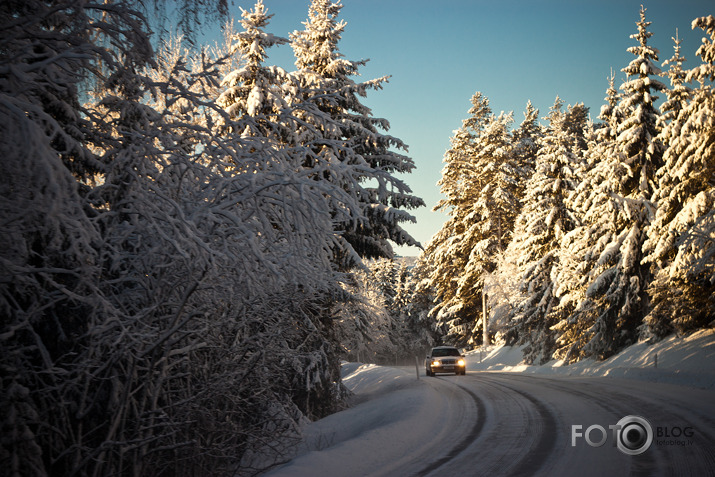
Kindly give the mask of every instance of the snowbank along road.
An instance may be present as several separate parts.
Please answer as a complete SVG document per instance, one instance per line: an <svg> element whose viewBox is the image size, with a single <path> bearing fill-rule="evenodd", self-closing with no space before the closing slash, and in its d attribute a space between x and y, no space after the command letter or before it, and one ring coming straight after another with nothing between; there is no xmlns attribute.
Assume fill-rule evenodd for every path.
<svg viewBox="0 0 715 477"><path fill-rule="evenodd" d="M471 372L464 376L415 377L415 370L362 366L346 376L346 383L353 388L358 400L352 408L312 424L306 430L306 446L299 457L268 474L272 476L436 476L440 475L491 476L622 476L715 476L715 391L674 385L610 378L527 375L517 373Z"/></svg>

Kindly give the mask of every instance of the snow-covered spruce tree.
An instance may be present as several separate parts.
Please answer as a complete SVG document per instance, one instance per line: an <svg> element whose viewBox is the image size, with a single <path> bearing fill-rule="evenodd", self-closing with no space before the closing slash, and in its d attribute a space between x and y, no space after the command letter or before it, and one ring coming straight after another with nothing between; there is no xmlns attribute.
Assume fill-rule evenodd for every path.
<svg viewBox="0 0 715 477"><path fill-rule="evenodd" d="M554 295L553 271L559 259L558 248L565 235L576 227L578 220L567 206L567 198L579 183L576 173L580 168L585 147L583 138L588 108L581 104L570 106L567 111L562 111L563 103L558 96L547 117L549 124L540 139L535 172L527 184L522 211L517 220L514 239L509 245L508 256L517 257L518 281L521 285L520 293L524 298L515 308L510 332L518 336L518 343L527 345L524 351L525 359L528 363L549 361L554 350L555 340L553 329L555 316L552 311L559 302Z"/></svg>
<svg viewBox="0 0 715 477"><path fill-rule="evenodd" d="M120 417L105 411L113 404L108 388L112 377L104 373L111 365L112 357L93 354L100 338L94 325L109 322L123 313L105 296L102 278L103 261L97 248L104 242L96 211L88 198L95 183L106 171L106 165L96 157L92 146L104 139L100 130L102 120L79 104L86 83L118 83L151 60L152 53L141 16L123 3L108 5L73 2L62 4L30 1L1 4L2 50L0 54L0 122L2 126L3 188L0 212L4 247L1 260L3 279L0 287L2 379L0 403L3 415L0 465L11 475L60 475L120 472L113 464L102 462L103 448L128 444L114 441L108 432ZM127 52L120 59L119 50Z"/></svg>
<svg viewBox="0 0 715 477"><path fill-rule="evenodd" d="M266 50L276 45L285 44L289 40L266 32L265 29L273 15L268 13L261 0L257 0L253 10L242 10L240 24L244 29L234 35L231 54L239 57L244 62L241 67L229 73L222 81L225 88L217 100L217 104L227 112L231 120L224 124L226 133L238 133L243 137L267 137L281 145L289 140L286 126L280 122L280 115L288 110L282 86L288 75L282 68L264 65L267 55Z"/></svg>
<svg viewBox="0 0 715 477"><path fill-rule="evenodd" d="M660 338L674 331L682 333L710 324L715 313L715 213L715 90L712 85L715 80L715 20L712 15L694 20L692 26L703 29L707 34L696 54L701 58L701 64L688 71L684 79L672 65L680 66L678 43L671 65L672 92L663 107L671 120L664 128L659 137L667 147L664 156L665 164L658 173L658 188L653 197L657 207L655 218L649 229L649 238L644 247L648 255L645 260L653 265L655 277L649 288L653 309L645 321L644 334ZM682 98L685 94L683 83L698 81L701 85L692 91L685 103Z"/></svg>
<svg viewBox="0 0 715 477"><path fill-rule="evenodd" d="M640 19L637 23L638 33L630 36L638 41L638 45L627 49L636 57L623 71L629 77L621 87L623 92L616 110L623 119L617 129L617 139L618 149L622 157L622 164L626 168L619 177L618 185L624 196L644 201L628 212L634 219L643 221L648 220L652 210L648 202L656 185L654 178L656 170L662 163L662 146L656 137L659 130L657 125L659 114L653 103L659 98L652 93L666 90L666 86L657 79L661 72L654 62L658 60L658 50L648 45L648 40L653 34L647 30L651 23L646 21L646 10L642 7L640 13Z"/></svg>
<svg viewBox="0 0 715 477"><path fill-rule="evenodd" d="M388 77L358 83L353 79L367 60L349 61L339 52L338 45L347 23L337 19L342 6L340 1L324 0L313 0L309 8L309 16L305 23L305 30L291 33L291 45L295 53L297 70L293 78L296 84L297 98L304 106L314 105L322 115L308 110L301 117L314 132L299 141L310 148L312 155L309 161L331 163L331 171L322 175L319 179L333 181L336 186L350 191L359 203L361 216L359 221L336 217L336 231L347 243L347 249L336 253L337 263L343 268L355 263L353 252L364 258L393 257L390 241L400 245L420 245L402 228L401 223L414 222L414 218L407 210L425 205L421 199L413 195L408 185L396 177L395 173L408 173L415 168L411 158L393 149L407 151L407 146L399 139L381 132L389 130L389 121L372 117L370 110L359 101L368 91L381 89ZM348 175L335 173L347 167L353 172ZM316 129L320 134L313 138Z"/></svg>
<svg viewBox="0 0 715 477"><path fill-rule="evenodd" d="M236 462L255 446L286 435L300 415L321 415L334 406L337 389L330 373L332 346L314 319L326 290L336 287L332 265L332 209L326 201L339 194L305 174L295 174L293 155L268 146L263 137L220 136L212 129L216 116L229 123L230 117L210 104L212 86L219 82L210 70L187 74L185 57L159 62L159 73L142 69L154 63L145 24L125 3L55 6L28 2L2 5L8 55L0 55L0 105L4 173L1 215L11 248L2 255L4 281L0 291L2 314L2 401L1 464L13 475L125 474L190 475L236 471ZM94 100L82 107L78 83L90 79ZM331 399L313 400L311 393L322 388Z"/></svg>
<svg viewBox="0 0 715 477"><path fill-rule="evenodd" d="M587 264L587 270L580 264L571 269L572 277L564 282L579 282L586 287L581 290L571 290L572 296L582 297L572 314L558 324L560 357L571 361L587 355L603 359L636 340L638 328L648 310L648 299L646 291L650 278L648 267L641 263L643 256L642 248L653 213L653 206L650 199L656 185L655 172L662 162L662 147L658 138L658 113L653 104L657 97L652 93L665 89L664 85L654 77L661 72L654 63L658 58L658 51L646 43L652 34L647 29L650 23L645 20L645 9L641 8L637 34L631 35L639 44L627 50L637 57L623 70L629 77L621 87L622 94L612 116L623 119L614 125L615 137L612 147L590 172L581 190L587 204L582 227L566 238L570 242L561 246L574 258L571 262ZM574 275L586 271L587 277L585 283Z"/></svg>
<svg viewBox="0 0 715 477"><path fill-rule="evenodd" d="M529 99L524 114L524 119L520 125L513 131L512 136L513 149L512 153L515 159L516 163L520 168L524 177L529 178L534 172L536 165L536 160L539 147L539 142L543 134L542 128L538 121L539 119L539 111L532 104ZM524 195L526 181L522 181L520 193L520 197Z"/></svg>
<svg viewBox="0 0 715 477"><path fill-rule="evenodd" d="M676 37L672 38L674 42L674 52L671 58L663 62L663 66L669 66L668 70L663 74L670 79L670 87L664 90L666 99L660 107L661 115L659 118L661 128L665 128L669 123L677 119L680 112L686 105L691 95L691 89L685 83L687 72L682 68L686 60L681 54L681 46L682 40L679 38L676 29ZM663 145L667 148L667 144Z"/></svg>
<svg viewBox="0 0 715 477"><path fill-rule="evenodd" d="M463 346L480 341L482 289L484 274L494 270L496 254L504 249L510 240L514 222L519 209L520 180L524 179L524 170L511 151L511 136L509 129L512 119L512 114L495 116L489 108L488 99L477 93L472 98L471 115L455 133L450 150L445 154L443 176L439 183L446 198L437 205L436 209L448 209L450 217L428 246L425 255L435 262L432 278L438 302L432 312L437 317L438 325L447 328L447 341Z"/></svg>
<svg viewBox="0 0 715 477"><path fill-rule="evenodd" d="M394 363L394 359L396 348L392 338L396 327L392 316L387 309L382 287L377 284L371 267L365 266L353 269L344 285L347 292L347 298L336 302L333 306L333 315L336 322L336 333L343 358L367 363L386 362L386 358L391 357L390 363Z"/></svg>
<svg viewBox="0 0 715 477"><path fill-rule="evenodd" d="M399 273L399 264L393 259L376 259L368 262L368 279L370 286L376 290L386 314L386 319L380 332L377 343L381 345L376 357L378 363L395 364L400 359L404 358L406 337L401 314L396 299L401 280Z"/></svg>
<svg viewBox="0 0 715 477"><path fill-rule="evenodd" d="M411 288L413 291L411 295L410 302L412 305L412 311L411 316L415 316L419 321L425 323L435 343L441 343L441 339L444 334L443 331L437 328L436 322L430 312L435 306L437 300L435 289L432 284L433 271L435 267L433 262L429 261L429 257L424 250L417 258L414 266L411 271Z"/></svg>
<svg viewBox="0 0 715 477"><path fill-rule="evenodd" d="M378 361L387 363L404 362L411 364L415 356L421 356L424 350L432 345L435 341L432 331L431 321L426 318L429 310L425 297L419 296L411 268L405 260L377 259L368 262L369 274L368 279L370 286L376 290L388 318L385 322L379 338L388 345L381 345L380 352L375 354Z"/></svg>
<svg viewBox="0 0 715 477"><path fill-rule="evenodd" d="M616 155L616 130L620 120L620 114L616 109L620 96L614 85L615 76L613 72L608 79L609 85L599 118L602 122L593 128L589 128L585 158L576 174L583 179L566 199L567 206L577 220L579 225L573 230L565 234L558 248L558 259L553 268L554 295L558 300L558 304L552 310L553 320L556 324L552 326L557 336L555 357L569 361L579 359L587 331L591 325L587 320L578 321L574 320L574 311L584 301L589 278L589 271L593 269L599 254L593 253L592 246L597 237L605 236L610 229L608 220L597 221L599 214L612 209L610 192L604 188L608 186L607 178L610 170L604 163L605 159Z"/></svg>
<svg viewBox="0 0 715 477"><path fill-rule="evenodd" d="M521 159L513 153L509 127L512 122L512 114L501 114L492 119L485 130L485 134L477 139L474 144L476 166L474 172L476 182L484 185L477 193L477 198L465 217L466 240L471 244L468 261L464 270L458 280L458 296L467 307L479 307L482 298L485 274L495 271L498 254L503 252L511 240L515 221L521 206L521 195L533 165L522 167ZM480 341L483 334L484 319L473 324L472 333L479 333L479 338L472 336L469 343L473 345Z"/></svg>
<svg viewBox="0 0 715 477"><path fill-rule="evenodd" d="M398 264L392 259L376 259L368 263L371 274L371 281L383 297L385 306L387 310L392 316L396 315L395 298L397 293L398 283Z"/></svg>
<svg viewBox="0 0 715 477"><path fill-rule="evenodd" d="M318 375L306 385L297 401L311 403L306 413L312 416L319 416L331 411L337 403L336 385L339 381L337 340L330 313L334 295L341 293L337 284L339 277L331 267L332 257L337 243L333 221L352 220L361 213L349 191L330 181L315 180L322 175L332 173L327 162L306 162L312 153L296 136L303 132L296 126L303 123L300 114L312 107L290 99L290 94L295 94L295 83L281 68L264 66L268 47L286 41L263 31L271 17L260 0L253 10L243 12L241 23L244 29L235 36L234 53L246 58L244 66L227 74L223 82L225 89L217 101L228 115L221 126L224 135L242 143L245 154L236 164L236 174L249 176L254 166L258 175L273 178L263 186L270 189L271 201L268 206L281 208L286 200L294 200L296 209L290 209L301 216L275 223L270 220L263 225L274 228L278 240L268 241L263 234L255 239L261 249L272 250L276 257L293 258L320 268L319 277L330 272L333 281L322 281L322 287L316 286L306 300L312 304L311 338L326 340L314 349L324 360L304 363L309 372ZM299 190L317 194L309 196L313 204L306 204ZM304 274L296 286L309 277L312 282L313 274ZM305 219L316 221L315 227L308 225ZM282 290L274 289L279 295Z"/></svg>
<svg viewBox="0 0 715 477"><path fill-rule="evenodd" d="M397 292L395 298L395 309L398 314L398 322L401 328L399 337L401 349L400 355L409 363L414 356L421 357L425 351L436 343L438 337L434 331L434 324L428 315L432 305L432 296L420 287L422 276L416 264L411 266L404 262L400 266L398 272Z"/></svg>
<svg viewBox="0 0 715 477"><path fill-rule="evenodd" d="M487 288L491 288L488 298L490 310L490 319L496 334L510 345L514 344L516 337L514 333L503 334L507 329L507 323L513 318L514 302L520 300L519 292L515 290L514 273L515 260L505 257L506 248L497 260L497 269L488 278ZM541 126L538 122L538 112L529 99L524 115L524 119L517 129L512 132L512 152L519 166L523 172L524 180L520 181L519 197L523 197L528 180L533 175L539 146L538 142L543 134ZM518 230L518 223L515 221L515 230Z"/></svg>
<svg viewBox="0 0 715 477"><path fill-rule="evenodd" d="M470 245L466 240L464 219L470 206L476 199L476 193L484 184L472 184L471 180L474 175L473 152L473 143L478 136L482 134L488 121L493 117L488 98L478 92L472 96L469 117L462 122L462 128L455 130L450 142L452 147L445 153L442 177L438 183L445 198L434 209L445 209L449 216L447 220L427 245L420 259L423 269L427 270L428 283L421 286L431 289L435 296L434 306L429 314L435 318L437 328L444 336L444 342L466 344L474 322L479 319L478 309L465 310L457 295L457 278L463 273L469 257Z"/></svg>

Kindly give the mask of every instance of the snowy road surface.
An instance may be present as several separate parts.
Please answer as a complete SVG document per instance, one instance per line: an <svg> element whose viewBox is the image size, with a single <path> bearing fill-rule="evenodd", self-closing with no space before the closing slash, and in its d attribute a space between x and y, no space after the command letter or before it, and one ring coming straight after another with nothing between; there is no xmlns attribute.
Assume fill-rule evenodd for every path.
<svg viewBox="0 0 715 477"><path fill-rule="evenodd" d="M576 475L580 477L628 475L647 476L715 476L715 391L669 384L600 377L551 376L473 371L464 376L415 377L415 369L352 365L345 380L360 401L349 409L311 424L306 430L306 445L299 457L267 474L271 476L434 476L441 475L488 476ZM652 444L641 455L629 455L618 449L610 427L630 415L641 416L651 425ZM642 448L642 443L631 447Z"/></svg>
<svg viewBox="0 0 715 477"><path fill-rule="evenodd" d="M609 378L532 376L510 373L470 372L465 376L441 376L416 380L414 370L383 368L377 386L382 386L381 395L311 425L308 431L308 453L268 475L275 476L435 476L439 475L542 476L576 475L580 477L609 475L668 476L715 476L715 392L707 390L690 389L672 385ZM651 446L641 455L628 455L617 449L610 427L629 415L642 416L650 423L653 437ZM587 437L595 444L607 438L599 448L590 446L583 435L594 425ZM393 388L385 393L384 386Z"/></svg>

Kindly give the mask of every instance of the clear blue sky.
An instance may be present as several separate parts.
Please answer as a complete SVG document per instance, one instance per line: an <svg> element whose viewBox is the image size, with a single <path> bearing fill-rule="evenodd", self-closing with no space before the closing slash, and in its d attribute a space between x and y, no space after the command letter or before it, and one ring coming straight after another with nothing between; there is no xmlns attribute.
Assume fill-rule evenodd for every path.
<svg viewBox="0 0 715 477"><path fill-rule="evenodd" d="M649 44L660 50L660 62L672 57L676 27L683 42L682 54L687 58L685 68L697 64L695 53L703 36L702 30L691 30L691 22L696 17L715 14L715 3L711 0L669 0L647 1L611 0L342 0L343 6L340 17L348 23L338 50L349 60L371 59L360 72L363 80L389 75L393 76L383 90L370 93L364 103L372 108L374 116L388 119L391 125L390 133L406 142L417 167L413 173L404 177L415 193L424 199L428 206L414 211L418 222L405 227L424 246L447 218L431 209L441 198L436 182L441 178L442 160L452 134L466 117L471 95L478 90L488 96L493 112L514 111L515 123L521 122L527 101L531 100L543 118L558 95L568 104L585 103L595 120L603 103L611 69L615 71L617 88L625 77L621 71L634 57L626 49L637 43L628 36L635 33L641 4L645 5L652 35ZM303 29L310 0L264 0L264 4L274 16L267 31L287 38L291 31ZM269 62L293 71L293 55L289 44L269 51ZM239 8L252 9L254 0L234 0L230 14L240 18ZM397 254L418 255L417 248L396 248Z"/></svg>

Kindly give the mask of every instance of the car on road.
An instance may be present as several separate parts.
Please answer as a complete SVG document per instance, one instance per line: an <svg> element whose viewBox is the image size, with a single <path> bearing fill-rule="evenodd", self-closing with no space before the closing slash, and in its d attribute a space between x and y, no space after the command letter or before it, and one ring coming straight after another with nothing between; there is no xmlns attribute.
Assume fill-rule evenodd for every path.
<svg viewBox="0 0 715 477"><path fill-rule="evenodd" d="M427 376L434 376L438 373L453 373L457 375L466 375L466 363L464 357L458 348L449 346L439 346L432 349L429 355L426 357L425 366Z"/></svg>

